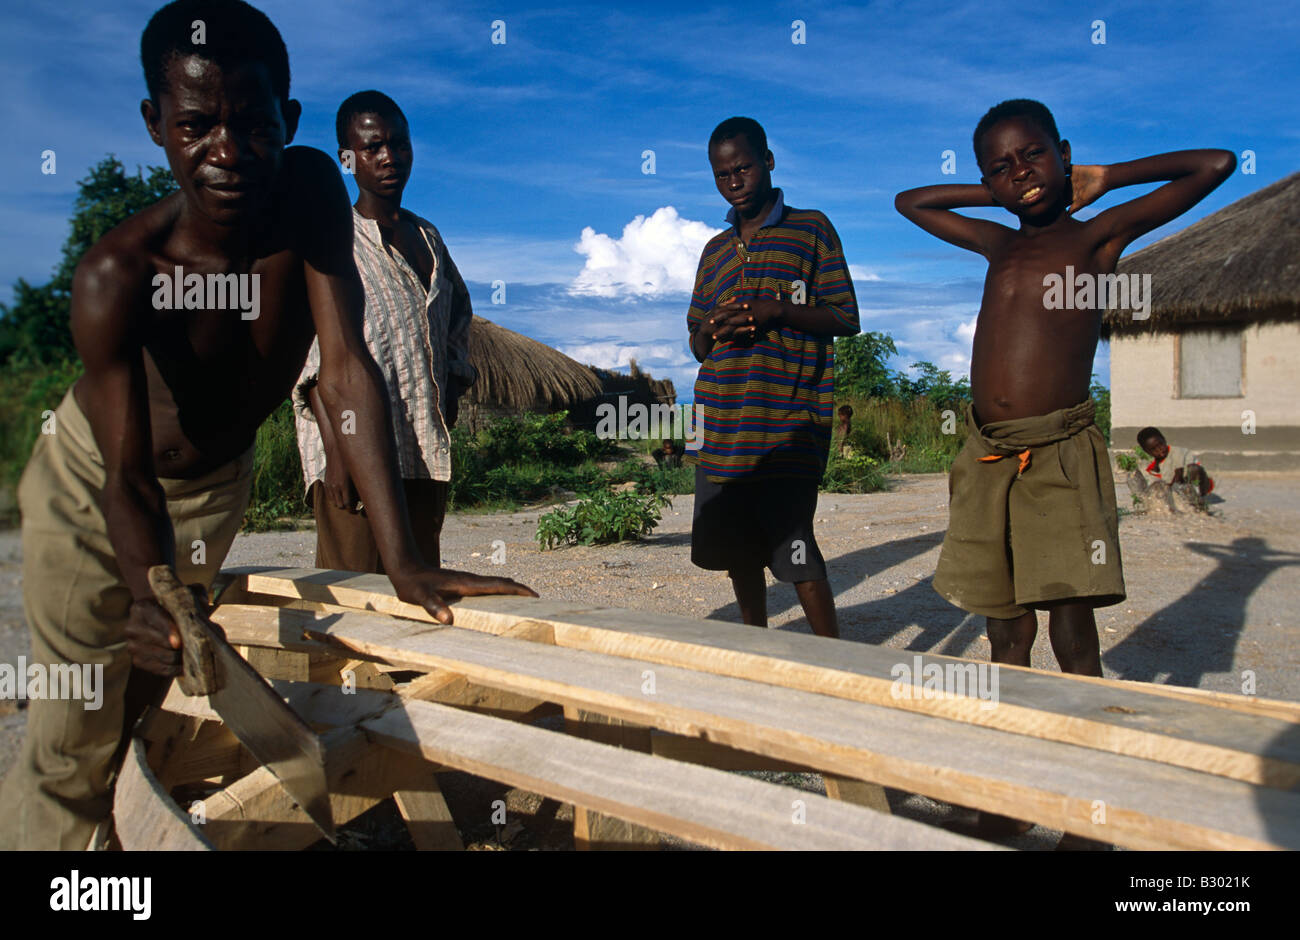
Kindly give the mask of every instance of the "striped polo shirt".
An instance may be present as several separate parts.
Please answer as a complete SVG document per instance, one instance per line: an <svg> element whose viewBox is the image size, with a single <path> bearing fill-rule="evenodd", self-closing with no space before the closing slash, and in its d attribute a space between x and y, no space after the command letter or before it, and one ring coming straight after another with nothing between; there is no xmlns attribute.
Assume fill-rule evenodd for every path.
<svg viewBox="0 0 1300 940"><path fill-rule="evenodd" d="M833 397L833 337L774 324L752 344L717 342L701 365L695 385L695 401L703 422L702 442L695 458L711 482L760 477L821 478L825 468L831 438ZM856 333L860 328L855 293L837 234L824 213L787 207L778 188L774 208L747 246L741 241L734 208L726 216L730 227L707 242L699 262L687 326L693 334L715 306L730 299L791 299L802 280L807 304L828 307Z"/></svg>

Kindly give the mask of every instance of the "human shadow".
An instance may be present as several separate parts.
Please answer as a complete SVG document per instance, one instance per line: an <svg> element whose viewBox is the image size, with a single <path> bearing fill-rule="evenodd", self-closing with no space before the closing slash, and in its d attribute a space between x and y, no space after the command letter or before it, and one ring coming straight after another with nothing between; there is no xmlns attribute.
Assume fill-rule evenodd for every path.
<svg viewBox="0 0 1300 940"><path fill-rule="evenodd" d="M1261 537L1240 537L1228 545L1186 544L1186 550L1216 560L1219 565L1184 595L1143 621L1124 639L1101 656L1104 663L1126 680L1152 681L1158 673L1169 672L1168 684L1197 687L1206 673L1226 673L1232 669L1235 648L1245 624L1248 599L1272 573L1284 567L1300 565L1300 553L1271 549Z"/></svg>
<svg viewBox="0 0 1300 940"><path fill-rule="evenodd" d="M1276 781L1272 786L1254 787L1257 806L1268 840L1281 848L1295 850L1300 848L1300 792L1290 779ZM1300 762L1300 724L1287 722L1280 733L1269 742L1261 756L1294 765Z"/></svg>
<svg viewBox="0 0 1300 940"><path fill-rule="evenodd" d="M931 589L929 575L924 580L912 582L895 593L876 600L846 608L837 606L841 637L860 642L880 643L914 623L927 621L930 607L943 611L947 620L952 608ZM941 529L858 549L827 560L828 579L835 594L839 597L876 575L940 545L946 532ZM801 608L793 584L780 582L768 591L769 621ZM738 622L742 621L738 606L734 601L711 611L708 618ZM807 621L802 618L787 626L807 631ZM872 613L865 620L863 614L869 607Z"/></svg>

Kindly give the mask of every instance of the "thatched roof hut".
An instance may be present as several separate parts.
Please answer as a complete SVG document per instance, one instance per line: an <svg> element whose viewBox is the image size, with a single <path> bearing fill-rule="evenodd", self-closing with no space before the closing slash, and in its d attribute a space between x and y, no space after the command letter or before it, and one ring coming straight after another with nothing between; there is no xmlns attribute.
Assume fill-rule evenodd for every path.
<svg viewBox="0 0 1300 940"><path fill-rule="evenodd" d="M1150 275L1150 318L1135 321L1129 312L1113 310L1106 313L1103 333L1111 338L1112 443L1125 449L1133 446L1138 429L1152 424L1162 430L1170 442L1197 451L1210 469L1294 469L1300 466L1300 403L1295 394L1294 367L1300 356L1300 173L1293 174L1256 192L1121 261L1118 274Z"/></svg>
<svg viewBox="0 0 1300 940"><path fill-rule="evenodd" d="M1122 260L1116 270L1122 274L1150 274L1153 297L1149 320L1134 320L1129 312L1112 310L1105 315L1103 335L1134 335L1190 327L1216 327L1231 324L1279 323L1300 320L1300 171L1249 195Z"/></svg>
<svg viewBox="0 0 1300 940"><path fill-rule="evenodd" d="M471 431L480 429L496 416L526 412L549 413L568 410L570 423L579 427L595 427L597 404L625 395L630 402L673 403L676 395L671 380L655 380L633 365L630 375L584 365L551 347L475 315L472 320L469 338L469 357L480 376L461 401L462 422Z"/></svg>

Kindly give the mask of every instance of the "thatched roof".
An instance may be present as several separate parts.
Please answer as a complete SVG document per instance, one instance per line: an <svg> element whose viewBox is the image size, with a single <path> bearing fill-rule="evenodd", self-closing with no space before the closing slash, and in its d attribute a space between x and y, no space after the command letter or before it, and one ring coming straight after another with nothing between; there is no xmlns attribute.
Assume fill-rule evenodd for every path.
<svg viewBox="0 0 1300 940"><path fill-rule="evenodd" d="M1126 335L1245 323L1292 322L1300 319L1300 173L1294 173L1123 259L1116 270L1123 274L1150 274L1153 299L1149 319L1134 321L1130 312L1111 310L1104 317L1103 334Z"/></svg>
<svg viewBox="0 0 1300 940"><path fill-rule="evenodd" d="M571 408L577 403L601 395L601 383L589 368L548 346L475 315L472 320L469 338L469 355L480 376L467 393L466 398L471 403L503 407L513 411L551 412Z"/></svg>
<svg viewBox="0 0 1300 940"><path fill-rule="evenodd" d="M669 379L656 380L651 376L641 370L635 358L629 360L629 373L624 373L594 366L588 366L600 381L605 399L629 394L634 401L640 401L649 404L673 404L677 401L674 383Z"/></svg>

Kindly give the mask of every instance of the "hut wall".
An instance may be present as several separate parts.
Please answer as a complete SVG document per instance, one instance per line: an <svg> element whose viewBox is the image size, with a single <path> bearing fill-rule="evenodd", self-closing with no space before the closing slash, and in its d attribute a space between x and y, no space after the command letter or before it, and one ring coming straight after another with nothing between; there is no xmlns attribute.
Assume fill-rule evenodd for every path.
<svg viewBox="0 0 1300 940"><path fill-rule="evenodd" d="M1171 442L1202 452L1206 464L1228 469L1300 469L1300 385L1296 378L1296 364L1300 362L1300 323L1247 325L1242 328L1241 395L1233 398L1181 397L1178 335L1171 332L1116 338L1111 341L1112 447L1123 451L1132 448L1138 429L1152 424L1162 429ZM1254 413L1255 434L1243 433L1247 411Z"/></svg>

